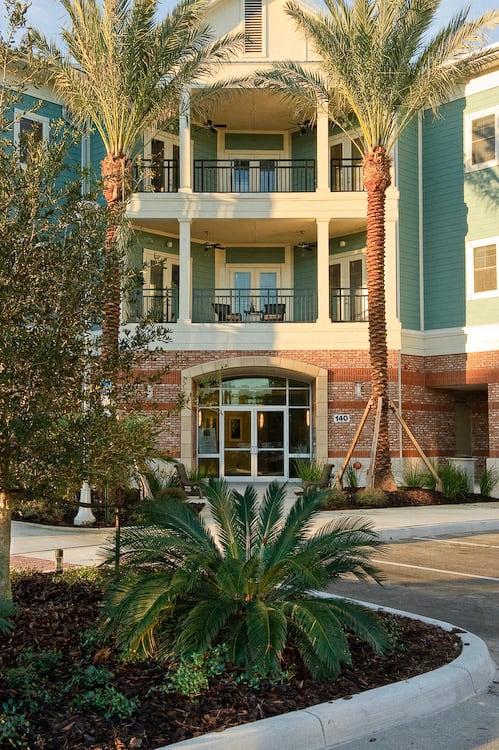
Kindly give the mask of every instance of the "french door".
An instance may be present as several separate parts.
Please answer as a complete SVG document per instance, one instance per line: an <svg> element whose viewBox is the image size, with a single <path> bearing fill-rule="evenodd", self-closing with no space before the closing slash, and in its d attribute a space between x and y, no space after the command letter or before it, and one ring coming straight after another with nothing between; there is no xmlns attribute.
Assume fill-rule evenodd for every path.
<svg viewBox="0 0 499 750"><path fill-rule="evenodd" d="M264 478L269 480L273 478L284 477L288 459L285 453L286 437L285 433L286 429L285 410L281 408L269 407L234 407L222 409L223 475L230 480L243 479L250 481Z"/></svg>

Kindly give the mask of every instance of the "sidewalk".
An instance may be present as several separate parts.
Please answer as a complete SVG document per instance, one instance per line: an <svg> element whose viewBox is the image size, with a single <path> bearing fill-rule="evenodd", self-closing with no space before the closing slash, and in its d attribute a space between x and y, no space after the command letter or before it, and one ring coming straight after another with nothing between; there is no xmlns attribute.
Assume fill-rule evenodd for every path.
<svg viewBox="0 0 499 750"><path fill-rule="evenodd" d="M433 535L458 534L469 532L499 531L499 501L487 503L363 510L346 510L323 513L319 517L317 525L346 517L360 517L369 519L382 538L387 541L408 538L422 533ZM41 560L39 567L46 569L55 564L55 551L62 548L64 565L96 565L102 561L102 548L108 539L113 539L113 529L92 529L77 527L53 527L13 521L12 528L11 564L16 568L33 566L35 560ZM289 487L286 504L291 504L296 498L293 487ZM206 522L210 524L209 514L204 509L202 513Z"/></svg>

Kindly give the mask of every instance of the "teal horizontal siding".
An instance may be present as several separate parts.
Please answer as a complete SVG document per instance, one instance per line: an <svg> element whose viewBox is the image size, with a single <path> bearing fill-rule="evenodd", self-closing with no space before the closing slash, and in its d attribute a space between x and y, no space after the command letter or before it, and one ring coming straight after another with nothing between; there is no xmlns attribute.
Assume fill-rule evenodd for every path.
<svg viewBox="0 0 499 750"><path fill-rule="evenodd" d="M464 99L459 99L441 107L441 119L435 120L430 112L425 114L423 125L424 255L425 326L426 330L462 326L466 324L465 286L465 243L467 231L467 213L464 197L464 145L463 122Z"/></svg>
<svg viewBox="0 0 499 750"><path fill-rule="evenodd" d="M399 266L400 288L400 317L402 326L407 329L417 330L421 328L420 293L419 229L418 160L418 121L415 117L404 131L398 143L397 167L398 165L397 182L400 193L399 208Z"/></svg>

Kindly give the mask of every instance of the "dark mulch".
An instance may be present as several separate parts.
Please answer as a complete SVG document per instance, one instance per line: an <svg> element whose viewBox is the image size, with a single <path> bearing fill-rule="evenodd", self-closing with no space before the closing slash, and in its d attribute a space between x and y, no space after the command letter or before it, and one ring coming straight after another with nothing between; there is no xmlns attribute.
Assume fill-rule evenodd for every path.
<svg viewBox="0 0 499 750"><path fill-rule="evenodd" d="M259 690L234 681L235 669L211 680L209 691L195 699L156 691L165 679L165 667L153 661L123 664L111 650L81 637L94 623L100 611L101 591L97 583L68 574L58 577L48 573L36 572L14 577L14 594L19 607L14 632L0 641L0 706L11 698L17 705L24 700L21 711L30 723L25 746L33 750L122 750L126 748L152 749L198 735L344 697L432 670L456 658L462 648L458 636L410 619L384 615L389 621L390 631L397 636L397 645L391 653L381 658L356 637L350 637L352 664L344 667L337 680L317 682L308 678L291 654L287 654L288 664L294 668L294 678L276 686L262 681ZM127 696L138 698L138 706L130 717L125 719L104 718L104 708L70 706L85 691L80 686L64 693L68 679L91 664L107 668L111 673L110 684ZM60 651L64 659L45 678L38 676L42 683L35 691L39 697L45 689L47 698L35 705L29 696L34 687L29 678L22 686L6 678L8 668L19 665L18 659L28 649Z"/></svg>
<svg viewBox="0 0 499 750"><path fill-rule="evenodd" d="M335 496L333 506L325 509L335 510L384 508L399 507L462 504L497 501L497 498L490 497L475 493L461 493L450 499L440 492L425 488L410 488L401 490L384 492L384 502L376 502L374 506L366 503L357 489L345 488L343 492L346 502L339 502Z"/></svg>

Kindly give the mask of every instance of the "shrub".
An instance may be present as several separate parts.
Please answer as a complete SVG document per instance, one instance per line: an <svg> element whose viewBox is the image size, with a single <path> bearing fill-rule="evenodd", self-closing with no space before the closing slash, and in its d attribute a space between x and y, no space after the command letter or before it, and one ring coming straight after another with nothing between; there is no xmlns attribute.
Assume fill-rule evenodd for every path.
<svg viewBox="0 0 499 750"><path fill-rule="evenodd" d="M349 504L348 497L346 493L342 490L337 488L332 488L323 493L325 497L324 504L324 508L327 509L338 507L343 507Z"/></svg>
<svg viewBox="0 0 499 750"><path fill-rule="evenodd" d="M387 498L386 493L382 490L374 488L364 488L356 491L356 503L360 505L371 507L382 507L387 505Z"/></svg>
<svg viewBox="0 0 499 750"><path fill-rule="evenodd" d="M495 489L499 483L499 472L496 468L492 467L493 468L485 468L481 475L480 480L480 493L484 496L490 497Z"/></svg>
<svg viewBox="0 0 499 750"><path fill-rule="evenodd" d="M427 476L429 472L423 470L412 463L404 469L402 480L404 487L409 488L423 488L427 486ZM432 478L434 483L433 476Z"/></svg>
<svg viewBox="0 0 499 750"><path fill-rule="evenodd" d="M303 481L316 481L320 480L324 467L323 463L308 459L298 458L294 460L297 476Z"/></svg>
<svg viewBox="0 0 499 750"><path fill-rule="evenodd" d="M359 479L357 471L352 464L348 464L345 471L344 475L347 486L353 489L357 489L359 485Z"/></svg>
<svg viewBox="0 0 499 750"><path fill-rule="evenodd" d="M227 648L222 645L211 649L204 653L197 653L181 659L175 670L170 673L166 682L162 689L166 692L176 692L189 697L195 697L208 689L209 685L209 677L221 674L226 667L227 659Z"/></svg>
<svg viewBox="0 0 499 750"><path fill-rule="evenodd" d="M248 486L243 494L231 489L225 481L211 480L205 491L214 526L213 530L184 503L172 500L155 507L150 526L124 530L122 537L122 579L108 587L104 601L102 627L107 635L115 634L119 648L144 654L185 660L223 643L227 646L229 661L251 673L273 675L280 674L285 646L293 646L314 678L336 676L342 662L348 662L350 657L345 627L367 640L376 651L383 651L388 643L383 625L375 614L348 600L317 598L311 591L325 589L342 575L352 574L361 579L379 578L369 556L383 544L365 519L344 519L324 525L317 534L310 536L310 530L323 505L323 494L303 494L285 515L285 485L270 484L260 504L255 488Z"/></svg>
<svg viewBox="0 0 499 750"><path fill-rule="evenodd" d="M158 491L155 495L155 502L161 502L166 501L174 499L181 500L185 501L187 498L187 494L183 488L179 486L169 486L171 487L166 487Z"/></svg>
<svg viewBox="0 0 499 750"><path fill-rule="evenodd" d="M13 699L9 699L8 701L0 705L0 747L16 747L14 748L28 747L27 737L30 726L29 722L24 714L19 712Z"/></svg>

